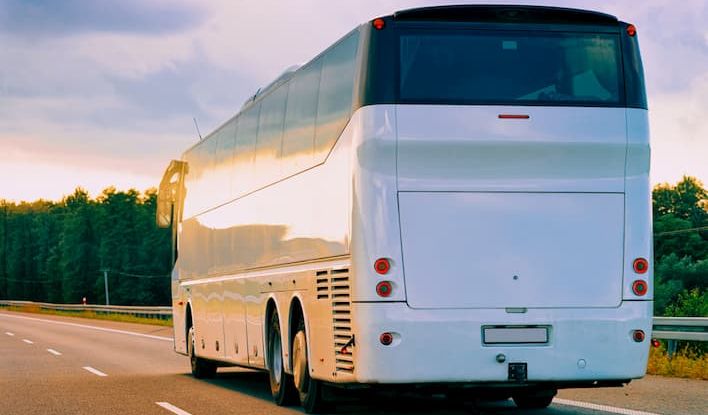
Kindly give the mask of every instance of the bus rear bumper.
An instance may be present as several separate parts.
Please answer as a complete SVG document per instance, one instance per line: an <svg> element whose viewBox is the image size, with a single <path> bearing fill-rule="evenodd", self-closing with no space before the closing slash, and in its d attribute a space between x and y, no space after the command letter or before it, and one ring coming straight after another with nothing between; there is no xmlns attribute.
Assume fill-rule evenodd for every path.
<svg viewBox="0 0 708 415"><path fill-rule="evenodd" d="M353 303L352 308L356 345L352 350L355 370L349 380L358 383L465 383L488 382L504 384L518 382L568 383L573 384L597 381L627 380L641 377L645 374L651 337L652 301L624 301L619 307L586 309L529 309L524 313L511 313L503 309L412 309L405 303ZM482 326L548 326L548 342L543 344L483 344ZM385 332L393 333L394 339L392 345L384 346L379 337ZM525 367L524 379L514 379L510 373L518 368L518 363ZM632 338L632 330L643 330L646 336L643 342L635 342ZM516 364L512 371L511 364Z"/></svg>

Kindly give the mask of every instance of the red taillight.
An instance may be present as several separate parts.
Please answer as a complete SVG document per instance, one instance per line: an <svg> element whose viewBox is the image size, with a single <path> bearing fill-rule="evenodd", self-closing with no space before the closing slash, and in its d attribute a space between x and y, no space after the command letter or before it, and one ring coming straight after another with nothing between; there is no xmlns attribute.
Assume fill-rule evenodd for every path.
<svg viewBox="0 0 708 415"><path fill-rule="evenodd" d="M381 297L388 297L391 295L392 291L392 286L391 282L387 281L381 281L383 282L379 282L376 286L376 290L377 294Z"/></svg>
<svg viewBox="0 0 708 415"><path fill-rule="evenodd" d="M375 29L380 30L384 28L385 24L385 23L384 19L380 18L376 18L378 19L374 19L372 23Z"/></svg>
<svg viewBox="0 0 708 415"><path fill-rule="evenodd" d="M384 275L388 273L390 269L390 262L388 259L384 258L380 258L375 261L374 266L375 269L378 274Z"/></svg>
<svg viewBox="0 0 708 415"><path fill-rule="evenodd" d="M651 342L653 347L658 348L662 345L661 344L660 341L656 339L652 339L652 341Z"/></svg>
<svg viewBox="0 0 708 415"><path fill-rule="evenodd" d="M636 28L633 24L629 24L626 28L626 31L629 36L632 37L636 35Z"/></svg>
<svg viewBox="0 0 708 415"><path fill-rule="evenodd" d="M647 293L648 289L648 286L646 282L642 280L635 280L632 285L632 290L636 296L643 296Z"/></svg>
<svg viewBox="0 0 708 415"><path fill-rule="evenodd" d="M643 258L636 258L633 262L633 268L635 272L635 273L642 274L646 273L648 269L649 265L647 260Z"/></svg>
<svg viewBox="0 0 708 415"><path fill-rule="evenodd" d="M380 340L381 344L387 346L393 343L394 338L393 334L388 332L385 332L380 335Z"/></svg>
<svg viewBox="0 0 708 415"><path fill-rule="evenodd" d="M634 330L632 333L632 337L635 342L643 342L645 338L645 333L641 330Z"/></svg>

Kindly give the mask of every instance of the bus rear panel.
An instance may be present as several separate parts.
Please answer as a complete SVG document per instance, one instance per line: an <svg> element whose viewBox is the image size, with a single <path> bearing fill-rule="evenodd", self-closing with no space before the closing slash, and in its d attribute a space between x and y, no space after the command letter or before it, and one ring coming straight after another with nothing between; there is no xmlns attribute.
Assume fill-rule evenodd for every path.
<svg viewBox="0 0 708 415"><path fill-rule="evenodd" d="M649 341L636 339L651 332L652 300L652 270L635 271L634 260L652 260L647 111L635 27L598 13L561 15L530 8L507 13L504 8L423 8L399 13L369 27L361 98L363 106L354 118L363 132L354 145L360 166L354 169L354 192L363 207L353 218L352 257L357 275L353 290L353 319L356 336L354 381L368 383L495 383L591 386L597 381L618 383L645 375ZM388 258L392 268L383 276L372 266L378 258ZM391 291L383 298L373 288L381 281L390 282ZM381 343L383 333L390 333L394 340L389 346Z"/></svg>

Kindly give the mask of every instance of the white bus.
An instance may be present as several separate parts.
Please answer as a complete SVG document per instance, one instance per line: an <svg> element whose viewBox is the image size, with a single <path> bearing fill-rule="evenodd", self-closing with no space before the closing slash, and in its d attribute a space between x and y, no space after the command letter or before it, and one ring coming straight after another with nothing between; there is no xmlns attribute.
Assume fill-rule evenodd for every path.
<svg viewBox="0 0 708 415"><path fill-rule="evenodd" d="M445 388L458 395L480 392L511 398L522 408L547 407L560 387L620 386L646 373L652 312L652 241L649 172L649 141L645 89L635 27L606 14L573 9L521 6L447 6L406 10L362 24L305 65L290 70L246 101L240 112L170 165L161 185L158 221L167 228L174 221L175 261L172 283L175 351L190 356L194 376L211 377L219 366L237 365L269 371L273 398L280 405L300 401L308 413L322 410L331 389L381 385Z"/></svg>

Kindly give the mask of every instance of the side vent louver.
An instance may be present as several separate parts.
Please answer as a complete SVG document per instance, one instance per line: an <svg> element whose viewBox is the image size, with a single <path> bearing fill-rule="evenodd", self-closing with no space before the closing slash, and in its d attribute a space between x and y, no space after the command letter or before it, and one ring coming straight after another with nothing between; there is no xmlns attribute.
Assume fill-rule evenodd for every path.
<svg viewBox="0 0 708 415"><path fill-rule="evenodd" d="M349 268L326 271L320 271L316 273L317 289L317 299L324 299L329 298L331 303L334 343L334 349L336 362L335 366L337 372L348 373L353 373L354 369L353 357L351 353L352 346L351 343L353 335L352 331L350 289L349 280ZM343 352L342 347L349 345Z"/></svg>
<svg viewBox="0 0 708 415"><path fill-rule="evenodd" d="M329 272L327 271L316 271L316 284L317 298L318 300L323 299L329 299L329 280L328 276Z"/></svg>

